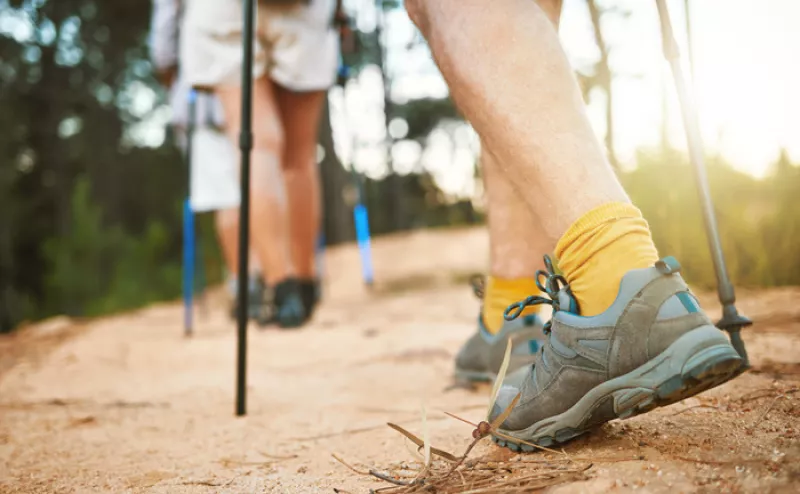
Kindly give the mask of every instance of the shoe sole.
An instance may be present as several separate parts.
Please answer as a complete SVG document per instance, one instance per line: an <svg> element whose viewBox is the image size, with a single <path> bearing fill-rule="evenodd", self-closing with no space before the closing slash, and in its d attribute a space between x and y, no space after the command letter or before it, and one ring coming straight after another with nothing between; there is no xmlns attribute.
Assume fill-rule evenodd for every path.
<svg viewBox="0 0 800 494"><path fill-rule="evenodd" d="M685 399L722 384L738 375L742 360L725 336L714 326L702 326L683 335L662 353L633 371L596 386L564 413L542 420L523 430L518 431L498 430L504 435L541 446L548 447L569 441L613 419L626 419ZM514 451L534 451L536 447L504 437L492 436L495 442Z"/></svg>
<svg viewBox="0 0 800 494"><path fill-rule="evenodd" d="M309 320L301 303L298 301L296 305L278 309L276 316L277 323L281 329L296 329L304 325Z"/></svg>

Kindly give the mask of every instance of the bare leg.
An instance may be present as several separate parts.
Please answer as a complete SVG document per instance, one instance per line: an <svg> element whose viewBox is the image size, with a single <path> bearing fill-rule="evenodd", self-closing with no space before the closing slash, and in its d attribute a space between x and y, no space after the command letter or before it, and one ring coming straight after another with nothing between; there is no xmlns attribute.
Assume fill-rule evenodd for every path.
<svg viewBox="0 0 800 494"><path fill-rule="evenodd" d="M250 224L253 249L263 269L266 283L273 286L295 275L289 247L289 230L287 222L287 204L284 180L280 164L283 147L283 133L277 111L273 84L267 77L254 81L253 94L253 132L254 136L251 173L251 213ZM228 132L233 142L238 142L240 116L241 90L238 86L222 86L215 89L224 108L226 121L230 123Z"/></svg>
<svg viewBox="0 0 800 494"><path fill-rule="evenodd" d="M237 273L238 265L239 208L230 208L216 211L215 216L215 223L218 240L220 244L225 265L229 273L233 274ZM255 273L260 271L258 260L251 249L250 252L250 272Z"/></svg>
<svg viewBox="0 0 800 494"><path fill-rule="evenodd" d="M302 279L311 279L315 277L315 251L321 224L321 216L320 179L317 165L316 152L319 121L326 92L322 91L306 92L293 92L278 86L276 91L279 111L285 135L283 169L287 193L292 257L296 268L298 277Z"/></svg>
<svg viewBox="0 0 800 494"><path fill-rule="evenodd" d="M229 208L231 209L218 210L215 214L215 221L218 240L220 244L224 261L228 272L232 273L236 273L238 262L238 234L239 230L238 219L239 212L238 208Z"/></svg>
<svg viewBox="0 0 800 494"><path fill-rule="evenodd" d="M507 279L532 278L537 270L542 268L542 255L552 252L558 238L545 232L537 216L527 209L524 198L504 174L494 155L486 150L481 157L481 163L488 204L488 225L490 241L490 274L495 277ZM562 0L537 0L539 4L552 22L557 28L560 17Z"/></svg>
<svg viewBox="0 0 800 494"><path fill-rule="evenodd" d="M735 377L741 359L693 301L681 302L691 296L671 261L654 269L657 253L646 223L617 181L588 122L578 88L551 23L540 7L530 0L508 0L500 2L485 0L409 0L406 5L427 38L457 104L481 137L487 151L507 181L521 192L531 213L540 219L545 235L559 239L554 248L569 289L552 293L563 281L552 271L548 277L550 297L534 298L516 306L513 316L530 304L551 303L554 311L545 343L521 373L511 375L501 388L488 420L500 420L498 443L519 451L532 443L547 446L566 441L610 419L628 416L681 400ZM574 318L569 312L590 316L606 313L604 317ZM629 271L646 268L635 276L624 278ZM659 341L658 350L650 351L652 341ZM475 372L463 365L465 377ZM511 413L498 419L504 409Z"/></svg>
<svg viewBox="0 0 800 494"><path fill-rule="evenodd" d="M459 107L480 135L486 150L524 198L530 212L540 218L542 232L551 239L559 238L571 224L589 210L610 202L630 202L609 165L588 121L579 89L551 21L537 4L528 0L506 0L501 9L487 0L408 0L406 5L413 19L422 31Z"/></svg>
<svg viewBox="0 0 800 494"><path fill-rule="evenodd" d="M485 151L481 157L481 161L488 202L488 223L490 246L490 274L494 277L506 279L533 278L536 270L543 268L542 256L553 251L557 238L547 234L538 220L527 208L524 201L515 188L504 175L491 153Z"/></svg>

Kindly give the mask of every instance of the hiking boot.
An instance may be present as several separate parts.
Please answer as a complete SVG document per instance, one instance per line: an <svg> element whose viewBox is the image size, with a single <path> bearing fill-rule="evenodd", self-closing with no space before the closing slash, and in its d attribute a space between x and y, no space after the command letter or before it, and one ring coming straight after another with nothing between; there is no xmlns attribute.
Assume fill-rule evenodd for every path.
<svg viewBox="0 0 800 494"><path fill-rule="evenodd" d="M478 330L462 347L456 356L455 369L456 379L471 382L491 382L496 378L503 360L509 338L512 342L512 351L508 369L508 373L532 364L542 342L543 334L542 330L543 324L541 319L536 315L523 316L513 321L505 322L500 332L494 335L486 331L482 315L478 319Z"/></svg>
<svg viewBox="0 0 800 494"><path fill-rule="evenodd" d="M276 285L274 291L274 319L280 327L287 329L299 327L307 321L308 317L303 302L300 285L296 279L288 279Z"/></svg>
<svg viewBox="0 0 800 494"><path fill-rule="evenodd" d="M320 284L319 280L311 278L313 279L301 279L298 281L302 300L306 314L309 319L313 316L313 313L320 299Z"/></svg>
<svg viewBox="0 0 800 494"><path fill-rule="evenodd" d="M483 319L484 315L480 314L478 320L478 330L462 347L456 357L455 366L455 376L457 380L471 382L492 382L496 377L502 363L509 338L512 342L512 351L508 371L511 372L531 364L541 344L543 337L542 329L543 325L541 318L536 315L529 315L510 321L505 321L501 331L494 335L487 331ZM473 277L471 283L477 298L483 298L483 277Z"/></svg>
<svg viewBox="0 0 800 494"><path fill-rule="evenodd" d="M553 318L544 328L546 338L541 351L521 382L515 385L506 380L490 417L497 417L519 392L520 400L494 437L496 442L513 450L533 451L533 447L514 440L520 440L546 447L569 440L615 418L626 418L679 401L726 382L738 373L742 360L727 338L708 318L679 274L680 266L674 258L668 257L658 261L654 267L630 271L623 277L616 300L603 314L582 318L565 278L554 273L550 259L545 257L548 272L538 272L536 277L546 276L546 297L530 297L509 307L505 318L514 319L526 306L544 304L553 305Z"/></svg>
<svg viewBox="0 0 800 494"><path fill-rule="evenodd" d="M251 275L248 281L248 319L259 321L270 320L272 316L271 306L268 302L269 294L268 288L260 275ZM238 299L236 295L238 287L236 278L228 280L228 290L232 300L230 315L231 319L236 319L238 312Z"/></svg>

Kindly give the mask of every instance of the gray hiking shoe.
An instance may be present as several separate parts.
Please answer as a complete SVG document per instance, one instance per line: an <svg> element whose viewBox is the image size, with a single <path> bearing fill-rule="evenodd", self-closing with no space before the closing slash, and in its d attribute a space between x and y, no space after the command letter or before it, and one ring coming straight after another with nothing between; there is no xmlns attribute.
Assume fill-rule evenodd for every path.
<svg viewBox="0 0 800 494"><path fill-rule="evenodd" d="M456 357L455 366L455 376L457 380L471 382L492 382L496 377L502 363L507 346L507 340L512 339L512 352L508 371L511 372L531 364L544 338L542 319L535 315L524 316L505 322L499 333L492 335L486 328L481 314L478 319L478 330L463 346ZM471 282L476 296L483 299L483 289L482 278L474 278Z"/></svg>
<svg viewBox="0 0 800 494"><path fill-rule="evenodd" d="M512 339L512 351L508 371L509 372L531 365L542 343L543 335L541 318L535 315L525 316L512 321L507 321L499 333L493 335L486 330L481 314L478 320L479 329L464 345L456 356L455 369L455 375L458 380L473 382L492 382L496 377L502 363L507 346L507 340Z"/></svg>
<svg viewBox="0 0 800 494"><path fill-rule="evenodd" d="M539 272L536 277L547 276L546 297L531 297L509 307L505 318L512 319L528 305L551 304L554 311L552 321L545 326L546 339L541 351L522 380L518 374L505 381L491 416L498 416L519 392L520 400L510 415L500 427L495 442L514 450L532 451L534 447L513 441L517 439L544 446L565 442L601 424L616 418L626 418L679 401L721 384L736 376L742 360L723 333L712 324L679 274L680 266L673 257L664 258L651 268L630 271L623 277L616 301L603 314L582 318L565 278L554 274L551 261L545 257L548 273Z"/></svg>

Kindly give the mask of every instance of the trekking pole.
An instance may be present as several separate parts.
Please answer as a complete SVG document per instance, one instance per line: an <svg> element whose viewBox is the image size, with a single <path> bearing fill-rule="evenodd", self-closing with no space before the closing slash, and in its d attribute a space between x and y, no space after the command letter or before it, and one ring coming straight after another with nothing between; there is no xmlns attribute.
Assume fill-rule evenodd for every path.
<svg viewBox="0 0 800 494"><path fill-rule="evenodd" d="M369 225L368 212L365 202L365 196L362 181L355 169L352 158L351 157L350 170L352 185L355 190L355 204L353 209L353 213L357 244L358 245L362 267L362 274L365 285L369 288L372 288L374 284L374 274L371 251L371 238ZM346 82L349 75L349 68L341 62L338 73L337 82L343 89L343 110L345 123L349 121L344 94ZM351 131L351 135L354 146L357 141L356 133Z"/></svg>
<svg viewBox="0 0 800 494"><path fill-rule="evenodd" d="M374 276L371 252L371 240L367 208L364 203L364 195L361 181L353 170L357 193L357 201L354 207L353 211L357 242L362 263L362 273L365 285L369 288L372 288L374 284Z"/></svg>
<svg viewBox="0 0 800 494"><path fill-rule="evenodd" d="M721 244L703 156L703 146L695 109L690 98L690 93L681 68L678 49L674 36L665 0L656 0L661 26L664 55L671 67L681 108L687 140L689 155L695 171L695 176L702 208L706 231L717 280L718 296L723 308L722 319L716 324L719 328L729 332L732 344L743 360L741 373L750 367L746 349L740 333L741 329L752 324L751 320L739 314L735 306L734 288L729 278Z"/></svg>
<svg viewBox="0 0 800 494"><path fill-rule="evenodd" d="M254 0L243 0L243 54L241 92L241 122L239 144L241 155L241 180L240 203L239 255L237 297L237 357L236 380L236 416L246 415L246 369L247 347L249 248L250 186L250 163L252 144L252 107L254 20L256 5Z"/></svg>
<svg viewBox="0 0 800 494"><path fill-rule="evenodd" d="M184 311L184 335L190 337L193 333L193 306L195 263L196 254L195 250L196 246L194 215L191 204L191 194L188 193L183 205L183 289ZM191 191L192 147L195 128L197 92L193 89L189 90L189 111L186 138L186 150L185 155L189 187Z"/></svg>

